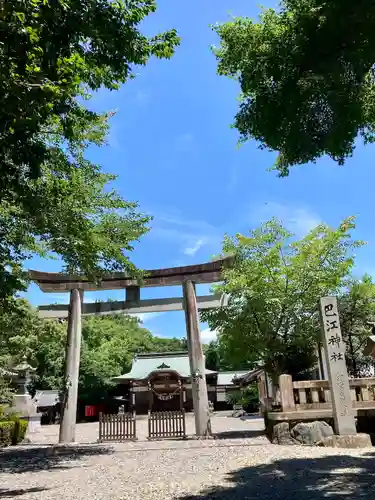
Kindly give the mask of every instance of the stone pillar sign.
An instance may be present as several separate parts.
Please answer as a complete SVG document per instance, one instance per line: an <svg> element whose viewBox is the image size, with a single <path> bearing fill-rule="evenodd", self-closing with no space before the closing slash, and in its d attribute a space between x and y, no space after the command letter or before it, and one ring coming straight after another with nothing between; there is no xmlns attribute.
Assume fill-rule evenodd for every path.
<svg viewBox="0 0 375 500"><path fill-rule="evenodd" d="M344 436L356 434L356 428L350 392L348 375L345 357L345 344L342 338L336 297L323 297L320 301L320 306L323 336L323 342L329 381L330 382L334 421L336 434Z"/></svg>

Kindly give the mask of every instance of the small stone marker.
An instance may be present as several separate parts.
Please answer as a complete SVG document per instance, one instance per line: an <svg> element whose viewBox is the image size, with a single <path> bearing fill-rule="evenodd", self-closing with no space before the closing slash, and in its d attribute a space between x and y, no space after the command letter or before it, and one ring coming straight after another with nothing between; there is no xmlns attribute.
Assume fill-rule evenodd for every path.
<svg viewBox="0 0 375 500"><path fill-rule="evenodd" d="M338 435L356 435L356 428L350 392L348 375L345 357L345 344L342 338L336 297L323 297L320 301L322 327L324 335L323 340L331 392L335 430Z"/></svg>

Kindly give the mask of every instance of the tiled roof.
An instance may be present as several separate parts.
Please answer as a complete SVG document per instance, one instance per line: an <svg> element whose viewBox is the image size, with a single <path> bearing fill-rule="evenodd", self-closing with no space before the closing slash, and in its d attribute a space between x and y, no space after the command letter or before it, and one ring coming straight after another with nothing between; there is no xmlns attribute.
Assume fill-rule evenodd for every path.
<svg viewBox="0 0 375 500"><path fill-rule="evenodd" d="M234 385L233 379L238 378L249 372L245 371L229 371L227 372L218 372L217 379L217 385L220 386L225 386Z"/></svg>
<svg viewBox="0 0 375 500"><path fill-rule="evenodd" d="M51 407L53 406L59 402L59 394L58 390L46 390L42 391L37 391L36 396L35 394L34 400L36 403L38 407Z"/></svg>
<svg viewBox="0 0 375 500"><path fill-rule="evenodd" d="M181 378L190 378L190 367L188 353L186 352L171 352L169 353L150 353L137 355L134 359L131 371L130 372L113 379L114 381L129 380L145 380L153 372L160 372L173 370L179 374ZM215 374L216 372L206 369L206 375L211 374Z"/></svg>
<svg viewBox="0 0 375 500"><path fill-rule="evenodd" d="M265 368L262 367L255 369L244 373L244 374L238 376L236 382L239 384L248 384L257 380L257 379L264 371L264 369Z"/></svg>

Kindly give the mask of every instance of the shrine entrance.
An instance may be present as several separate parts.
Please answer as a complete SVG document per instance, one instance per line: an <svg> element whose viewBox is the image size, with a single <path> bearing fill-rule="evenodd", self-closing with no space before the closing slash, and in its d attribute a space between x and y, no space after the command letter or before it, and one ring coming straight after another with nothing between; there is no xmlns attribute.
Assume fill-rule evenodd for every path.
<svg viewBox="0 0 375 500"><path fill-rule="evenodd" d="M149 400L148 425L148 439L152 440L176 438L186 438L186 429L185 414L183 396L184 392L183 388L183 384L178 373L173 371L160 371L151 373L148 380ZM162 366L160 370L166 370Z"/></svg>
<svg viewBox="0 0 375 500"><path fill-rule="evenodd" d="M149 399L149 412L156 411L170 411L183 409L183 388L181 380L178 373L165 371L166 372L160 372L152 373L148 381Z"/></svg>
<svg viewBox="0 0 375 500"><path fill-rule="evenodd" d="M89 281L85 276L29 271L29 278L36 283L42 291L50 293L70 292L70 306L52 304L39 307L39 316L43 318L68 318L68 328L65 370L65 385L63 398L59 440L60 443L70 443L75 441L79 370L81 341L81 315L104 315L108 314L161 312L181 310L185 310L189 362L190 366L189 373L194 410L196 435L200 437L209 437L211 433L210 415L205 372L205 365L200 336L200 324L198 310L223 306L227 304L227 297L211 295L200 297L196 296L195 284L212 283L220 281L222 268L231 264L233 258L230 257L199 265L145 271L145 277L141 282L121 273L114 273L104 276L99 283ZM183 296L175 298L141 300L140 289L146 287L160 287L182 285ZM85 304L83 300L84 291L125 289L125 301L100 302ZM165 397L165 404L174 408L176 394L171 395L175 389L171 383L169 389L159 394L153 380L150 391L156 399L159 406ZM163 412L179 412L171 421L171 425L178 425L179 430L184 427L184 408L179 409L161 410ZM149 419L151 423L155 420L162 422L161 417ZM155 415L161 411L151 411L149 413ZM133 437L133 431L124 433ZM165 415L161 427L166 425ZM180 433L186 431L178 431L179 437L183 437ZM180 390L179 398L183 397Z"/></svg>

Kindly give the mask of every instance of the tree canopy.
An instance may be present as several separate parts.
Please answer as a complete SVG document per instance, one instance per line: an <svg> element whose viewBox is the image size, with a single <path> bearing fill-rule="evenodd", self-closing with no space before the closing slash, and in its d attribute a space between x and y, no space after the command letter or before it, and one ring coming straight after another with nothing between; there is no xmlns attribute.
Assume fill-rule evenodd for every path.
<svg viewBox="0 0 375 500"><path fill-rule="evenodd" d="M146 64L150 57L169 58L179 42L175 29L152 36L143 35L139 28L142 21L157 8L154 0L16 0L2 3L0 18L2 26L0 93L0 199L0 298L5 302L24 285L23 262L32 254L59 254L69 271L84 273L94 279L98 278L103 270L125 270L134 275L135 269L127 255L134 241L147 231L148 217L137 212L137 203L127 202L107 184L116 177L102 172L100 167L85 159L85 150L91 144L104 145L111 113L101 114L89 110L85 104L92 92L102 88L115 90L135 75L134 68Z"/></svg>
<svg viewBox="0 0 375 500"><path fill-rule="evenodd" d="M354 2L347 0L282 0L278 9L264 9L257 22L247 18L235 18L214 28L220 38L221 46L214 51L218 60L218 74L237 78L241 87L241 104L234 123L240 134L240 140L257 139L262 147L279 153L276 167L281 175L287 175L291 166L313 161L326 154L341 165L352 154L358 134L367 142L373 142L375 137L375 84L374 80L375 44L375 4L369 0Z"/></svg>
<svg viewBox="0 0 375 500"><path fill-rule="evenodd" d="M375 322L375 285L369 275L365 275L362 279L351 279L347 289L340 294L339 299L339 307L341 328L343 340L346 344L346 358L349 374L354 377L369 376L369 370L374 364L372 358L363 355L363 351L366 345L370 330L369 322Z"/></svg>
<svg viewBox="0 0 375 500"><path fill-rule="evenodd" d="M82 341L79 386L79 398L83 401L96 400L112 386L110 379L130 370L135 353L150 352L178 351L184 349L184 341L176 338L169 339L156 337L140 323L137 318L125 315L84 318L82 328ZM33 383L34 389L61 389L63 381L67 330L66 325L52 320L43 320L38 317L36 311L24 299L17 299L14 307L0 317L0 369L10 369L20 362L25 354L30 364L36 368L35 378Z"/></svg>
<svg viewBox="0 0 375 500"><path fill-rule="evenodd" d="M315 350L320 337L318 302L322 296L338 293L347 282L353 262L352 250L362 244L349 238L354 225L354 218L347 218L336 230L321 224L300 240L292 239L293 235L274 219L251 231L248 236L225 237L222 253L231 252L234 256L233 267L223 270L223 283L215 286L215 292L229 294L229 306L201 312L202 319L208 322L209 326L219 332L218 340L228 359L242 366L261 362L269 373L277 375L285 372L296 376L316 363Z"/></svg>

